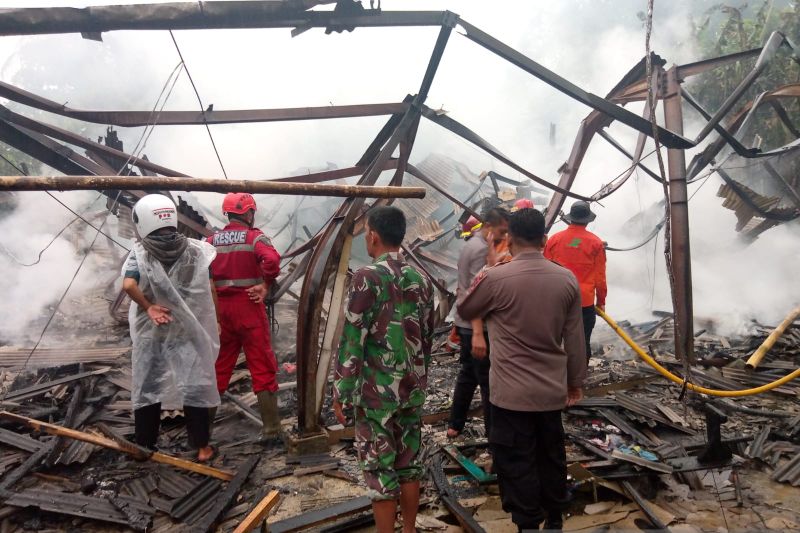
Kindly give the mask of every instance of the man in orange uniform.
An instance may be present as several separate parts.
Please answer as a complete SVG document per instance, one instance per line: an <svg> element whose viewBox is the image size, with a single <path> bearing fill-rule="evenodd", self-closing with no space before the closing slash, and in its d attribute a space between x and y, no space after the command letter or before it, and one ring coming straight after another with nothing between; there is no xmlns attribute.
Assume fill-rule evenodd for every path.
<svg viewBox="0 0 800 533"><path fill-rule="evenodd" d="M216 364L217 386L221 396L226 390L240 352L244 349L247 365L251 374L253 390L257 397L263 425L262 436L265 443L280 440L281 428L277 402L278 385L276 380L277 366L276 357L271 347L270 331L265 307L263 303L268 287L277 277L280 271L280 256L262 231L252 227L257 207L252 195L245 193L229 193L224 198L222 209L230 223L207 239L216 247L217 255L211 266L211 270L219 301L220 333L220 351Z"/></svg>
<svg viewBox="0 0 800 533"><path fill-rule="evenodd" d="M564 217L569 225L567 229L555 234L547 240L544 251L545 257L569 269L578 279L581 292L583 321L586 343L587 358L591 357L590 337L596 321L595 305L604 310L607 292L606 277L606 259L604 243L600 238L586 229L587 224L597 218L586 201L577 201L571 206L570 213Z"/></svg>

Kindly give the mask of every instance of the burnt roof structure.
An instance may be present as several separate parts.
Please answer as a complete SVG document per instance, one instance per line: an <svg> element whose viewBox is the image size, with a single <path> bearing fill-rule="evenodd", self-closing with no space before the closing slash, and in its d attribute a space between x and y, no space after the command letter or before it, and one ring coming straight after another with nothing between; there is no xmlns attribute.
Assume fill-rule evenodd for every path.
<svg viewBox="0 0 800 533"><path fill-rule="evenodd" d="M668 149L669 175L645 170L668 189L668 209L673 247L671 276L675 281L677 356L691 359L693 348L691 273L686 183L709 165L723 148L728 147L739 157L749 159L779 155L745 147L735 134L748 117L745 105L725 127L721 124L781 47L796 48L784 35L775 32L762 48L665 69L665 61L654 55L639 62L605 98L589 93L449 11L385 11L365 8L351 0L340 0L331 12L310 9L330 2L292 0L286 1L204 2L74 8L28 8L0 9L0 35L32 35L52 33L80 33L86 38L101 39L104 32L122 30L149 30L267 28L292 28L293 36L317 27L329 32L351 31L358 27L421 26L439 27L439 33L417 92L400 102L300 108L178 111L102 111L73 109L5 83L0 83L0 96L29 107L75 119L121 127L168 125L202 126L248 122L316 120L350 117L385 116L389 117L354 166L274 180L301 183L317 183L359 175L358 185L374 185L383 172L393 172L389 185L401 185L408 173L470 213L473 206L453 196L448 188L409 163L420 119L431 121L469 142L554 194L546 211L548 227L556 220L566 197L596 202L616 191L642 163L645 141L651 136ZM593 110L583 122L568 161L562 167L557 185L520 166L464 124L427 106L425 102L453 29L459 29L462 36ZM361 227L367 205L363 198L346 198L322 229L284 256L292 261L277 293L284 294L295 280L304 275L297 316L298 392L298 424L301 435L312 436L320 432L318 421L331 360L337 344L352 240ZM188 175L73 133L0 107L0 140L68 175L112 175L139 170L142 174L191 179ZM589 197L570 191L590 143L597 134L627 155L627 151L603 130L616 120L639 133L630 169ZM757 58L754 68L713 114L700 109L681 85L686 78L731 62ZM777 212L771 204L766 206L742 187L728 183L731 193L742 199L757 215L788 220L798 216L798 208ZM682 100L694 106L707 118L701 130L693 140L683 136ZM181 212L181 224L198 235L207 235L211 228L189 207ZM411 261L424 269L435 260L415 243L404 248ZM686 168L684 150L700 145L714 131L719 137ZM648 87L654 87L654 102L640 116L623 107L626 103L648 100ZM107 190L108 197L129 206L142 192ZM446 287L439 283L440 316L446 316L453 299ZM778 98L798 96L789 89L760 97L749 109ZM658 126L653 117L657 100L664 101L665 126ZM331 292L328 319L322 323L327 287ZM784 180L797 197L797 183L795 178ZM79 155L65 144L83 148L88 156ZM781 154L796 148L794 143L778 150Z"/></svg>

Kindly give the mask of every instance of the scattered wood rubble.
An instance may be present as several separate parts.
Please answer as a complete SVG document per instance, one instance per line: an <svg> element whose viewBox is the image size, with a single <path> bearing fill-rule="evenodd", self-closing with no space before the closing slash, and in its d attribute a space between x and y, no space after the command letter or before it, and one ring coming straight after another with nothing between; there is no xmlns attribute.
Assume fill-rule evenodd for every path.
<svg viewBox="0 0 800 533"><path fill-rule="evenodd" d="M213 438L221 453L208 467L191 462L180 413L166 413L158 455L132 445L133 425L130 408L130 369L124 346L77 349L81 362L19 373L13 366L2 368L3 400L0 427L0 531L48 530L211 531L250 531L268 522L269 531L370 531L372 517L352 446L352 428L339 427L329 416L330 453L296 457L281 449L266 449L255 441L258 425L248 375L242 360L217 418ZM635 360L609 329L599 328L595 336L603 354L592 359L586 399L565 413L572 501L564 530L663 529L672 532L800 528L800 464L800 384L789 383L767 394L739 399L710 399L687 393ZM474 420L454 443L444 436L458 358L446 349L443 330L432 369L424 433L429 474L417 528L432 531L516 531L500 503L482 424ZM735 338L713 335L711 325L696 336L698 360L691 370L691 382L721 389L737 390L772 381L800 364L800 328L791 326L755 371L745 369L745 360L773 328L752 323L749 335ZM671 356L672 319L665 315L654 322L622 326L665 366L682 373L682 365ZM291 347L279 340L281 406L287 428L292 425L296 401Z"/></svg>

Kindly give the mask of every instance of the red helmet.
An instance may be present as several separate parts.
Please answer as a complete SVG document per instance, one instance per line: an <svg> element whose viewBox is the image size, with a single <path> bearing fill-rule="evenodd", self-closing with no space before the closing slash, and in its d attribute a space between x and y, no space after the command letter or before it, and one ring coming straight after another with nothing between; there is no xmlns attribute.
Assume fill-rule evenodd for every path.
<svg viewBox="0 0 800 533"><path fill-rule="evenodd" d="M223 214L244 214L251 210L255 211L257 208L256 203L252 195L248 193L227 193L223 201L222 208Z"/></svg>
<svg viewBox="0 0 800 533"><path fill-rule="evenodd" d="M522 209L534 209L534 204L532 200L525 198L523 198L516 201L512 209L512 213Z"/></svg>

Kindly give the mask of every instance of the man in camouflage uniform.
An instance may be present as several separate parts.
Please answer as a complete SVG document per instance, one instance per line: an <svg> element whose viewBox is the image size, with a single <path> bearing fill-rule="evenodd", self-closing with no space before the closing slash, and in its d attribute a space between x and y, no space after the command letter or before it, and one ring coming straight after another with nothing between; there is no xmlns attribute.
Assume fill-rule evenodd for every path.
<svg viewBox="0 0 800 533"><path fill-rule="evenodd" d="M373 509L378 533L393 532L399 499L405 533L413 532L419 502L420 480L424 475L424 467L419 460L421 444L421 410L426 398L427 372L430 360L434 318L431 281L399 257L399 249L405 234L406 223L402 211L394 207L376 207L368 215L366 233L367 251L374 262L354 272L345 315L345 323L335 370L334 393L334 410L340 422L345 423L342 407L355 409L356 443L361 467L373 501Z"/></svg>

